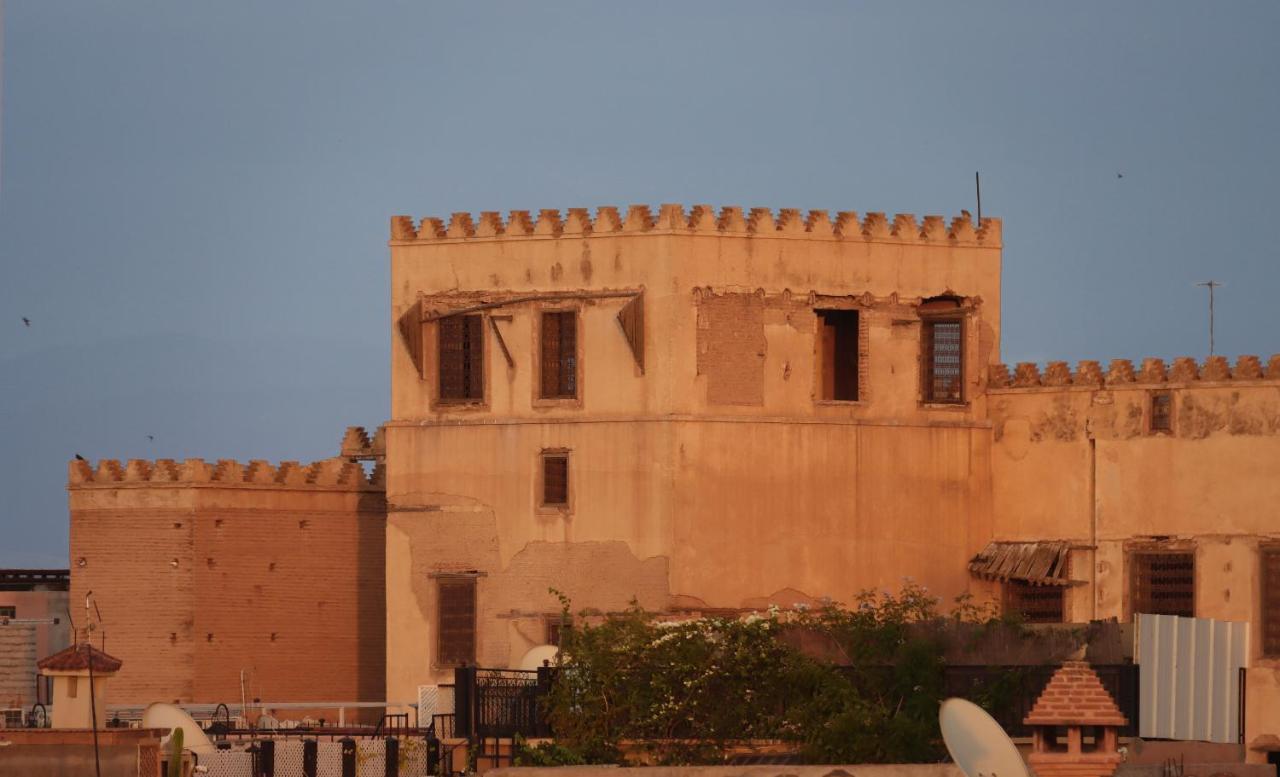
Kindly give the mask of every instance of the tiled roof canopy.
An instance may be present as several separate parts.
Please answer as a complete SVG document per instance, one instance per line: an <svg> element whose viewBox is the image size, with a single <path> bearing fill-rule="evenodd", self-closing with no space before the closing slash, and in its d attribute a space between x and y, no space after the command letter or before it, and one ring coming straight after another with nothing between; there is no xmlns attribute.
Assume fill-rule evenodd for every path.
<svg viewBox="0 0 1280 777"><path fill-rule="evenodd" d="M1054 674L1023 723L1030 725L1092 725L1125 726L1127 721L1098 677L1086 661L1068 661Z"/></svg>
<svg viewBox="0 0 1280 777"><path fill-rule="evenodd" d="M89 670L90 656L92 659L92 670L96 673L109 673L118 671L122 665L122 661L103 652L85 643L81 643L67 648L57 653L37 661L38 668L42 670L61 671Z"/></svg>
<svg viewBox="0 0 1280 777"><path fill-rule="evenodd" d="M1069 578L1068 558L1070 543L1063 541L1044 541L1040 542L991 542L969 562L968 569L974 576L1001 581L1017 580L1039 585L1069 586L1076 582Z"/></svg>

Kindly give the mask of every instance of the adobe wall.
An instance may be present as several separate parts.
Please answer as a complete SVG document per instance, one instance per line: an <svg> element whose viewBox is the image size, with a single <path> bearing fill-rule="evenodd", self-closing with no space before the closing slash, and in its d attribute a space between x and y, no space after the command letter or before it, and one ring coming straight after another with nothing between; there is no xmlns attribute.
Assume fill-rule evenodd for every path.
<svg viewBox="0 0 1280 777"><path fill-rule="evenodd" d="M1248 678L1247 736L1280 732L1280 659L1261 657L1259 543L1280 541L1280 356L1265 365L1256 357L1244 356L1231 365L1224 357L1212 357L1203 364L1180 358L1167 368L1161 360L1147 359L1139 369L1125 360L1115 360L1105 372L1095 362L1084 362L1073 372L1063 363L1051 363L1042 374L1034 364L1020 364L1012 375L1004 367L995 369L987 401L993 427L992 471L994 539L1020 540L1057 539L1074 541L1071 576L1085 583L1071 590L1068 619L1078 621L1100 618L1132 619L1127 554L1139 547L1193 549L1196 556L1196 612L1198 616L1252 622L1252 666ZM1171 433L1151 432L1151 394L1156 391L1171 391L1173 406Z"/></svg>
<svg viewBox="0 0 1280 777"><path fill-rule="evenodd" d="M125 662L110 690L115 705L141 705L156 701L208 703L239 701L241 670L245 673L247 697L273 701L383 700L384 685L384 582L385 506L380 469L369 479L358 464L334 458L312 464L220 461L215 465L193 458L185 462L103 461L95 469L80 461L71 462L68 488L71 514L71 598L78 602L91 589L102 614L107 649Z"/></svg>
<svg viewBox="0 0 1280 777"><path fill-rule="evenodd" d="M737 609L850 597L865 587L897 588L908 573L948 598L969 587L965 563L988 539L990 426L983 420L982 387L998 352L1000 223L989 219L977 233L968 221L842 214L724 210L663 206L659 213L602 209L595 219L543 210L536 223L517 211L509 220L456 214L450 222L392 222L393 419L388 423L388 694L401 699L422 683L450 678L451 669L431 665L436 614L434 574L477 571L479 662L488 665L514 665L526 650L545 641L545 621L560 610L550 586L570 596L575 609L623 610L633 598L649 609ZM921 299L946 293L963 296L968 404L929 407L920 402ZM495 304L485 325L485 402L477 408L438 404L435 380L436 316L445 311ZM857 309L863 329L859 402L824 402L817 397L816 308ZM578 310L581 374L578 400L550 403L537 400L537 319L542 307ZM571 449L569 510L538 508L539 451ZM645 320L643 370L616 316L641 291ZM548 294L577 295L570 299L529 299ZM496 344L496 327L511 358Z"/></svg>

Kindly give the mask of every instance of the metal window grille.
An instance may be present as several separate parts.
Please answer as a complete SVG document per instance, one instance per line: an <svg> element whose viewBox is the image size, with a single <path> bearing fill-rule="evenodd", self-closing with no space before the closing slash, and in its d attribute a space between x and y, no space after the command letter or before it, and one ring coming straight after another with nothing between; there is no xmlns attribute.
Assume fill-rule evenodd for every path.
<svg viewBox="0 0 1280 777"><path fill-rule="evenodd" d="M438 631L439 635L438 652L438 663L445 665L456 665L475 662L475 652L476 580L470 577L443 578L438 581Z"/></svg>
<svg viewBox="0 0 1280 777"><path fill-rule="evenodd" d="M821 399L856 401L858 397L858 360L859 338L858 312L853 310L819 310L817 314L821 325L820 344L822 351Z"/></svg>
<svg viewBox="0 0 1280 777"><path fill-rule="evenodd" d="M1140 613L1194 617L1195 567L1193 552L1143 552L1132 555L1132 604L1134 613Z"/></svg>
<svg viewBox="0 0 1280 777"><path fill-rule="evenodd" d="M473 401L483 399L483 341L482 316L477 314L446 317L438 320L439 340L439 398L445 401Z"/></svg>
<svg viewBox="0 0 1280 777"><path fill-rule="evenodd" d="M573 310L542 313L541 340L541 398L577 398L576 326L576 314Z"/></svg>
<svg viewBox="0 0 1280 777"><path fill-rule="evenodd" d="M1061 623L1065 621L1064 588L1060 586L1039 586L1019 581L1009 581L1005 587L1005 603L1006 612L1018 615L1025 623Z"/></svg>
<svg viewBox="0 0 1280 777"><path fill-rule="evenodd" d="M543 454L543 505L568 505L568 455L564 453Z"/></svg>
<svg viewBox="0 0 1280 777"><path fill-rule="evenodd" d="M1172 432L1172 400L1171 393L1167 391L1161 391L1151 394L1151 419L1150 428L1152 432Z"/></svg>
<svg viewBox="0 0 1280 777"><path fill-rule="evenodd" d="M924 321L924 387L925 401L933 403L963 403L963 322L959 319L939 319Z"/></svg>
<svg viewBox="0 0 1280 777"><path fill-rule="evenodd" d="M1260 557L1262 593L1261 618L1263 653L1268 656L1280 656L1280 546L1271 546L1262 548Z"/></svg>

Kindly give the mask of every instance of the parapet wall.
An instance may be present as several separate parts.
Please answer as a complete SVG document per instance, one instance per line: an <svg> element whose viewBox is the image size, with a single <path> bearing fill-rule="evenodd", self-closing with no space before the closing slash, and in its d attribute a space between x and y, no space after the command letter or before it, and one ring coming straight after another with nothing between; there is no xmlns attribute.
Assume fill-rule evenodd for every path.
<svg viewBox="0 0 1280 777"><path fill-rule="evenodd" d="M1048 361L1043 372L1035 362L1019 362L1012 373L1006 364L992 365L989 372L988 391L1016 389L1056 388L1075 386L1094 388L1130 384L1146 385L1251 381L1280 381L1280 354L1271 356L1265 367L1256 355L1239 355L1233 367L1225 356L1210 356L1202 364L1190 357L1177 357L1169 368L1161 358L1144 358L1136 371L1132 360L1114 359L1104 371L1099 361L1081 360L1073 371L1066 361Z"/></svg>
<svg viewBox="0 0 1280 777"><path fill-rule="evenodd" d="M392 216L390 240L391 244L474 239L535 237L552 238L623 233L647 233L720 234L838 240L1000 247L1001 243L1001 220L985 217L978 226L966 211L948 221L943 216L929 215L918 221L914 214L897 214L890 219L882 212L869 212L860 217L853 211L839 211L833 219L827 210L780 209L776 214L769 208L722 207L718 214L711 205L694 205L688 212L681 204L662 204L655 215L648 205L630 205L624 217L616 206L600 206L592 218L589 208L570 208L563 219L558 209L540 209L535 219L528 210L513 210L505 220L498 211L484 211L477 218L466 212L453 213L447 222L441 218L425 217L416 226L410 216Z"/></svg>
<svg viewBox="0 0 1280 777"><path fill-rule="evenodd" d="M134 459L123 463L116 459L102 459L94 466L83 460L72 460L69 465L69 488L112 487L132 483L179 486L213 485L230 486L265 486L273 488L336 488L346 490L382 490L385 482L384 466L379 462L367 477L360 464L338 457L307 464L287 460L276 465L263 460L252 460L247 463L226 459L211 463L199 458L191 458L181 462L169 459L147 460Z"/></svg>

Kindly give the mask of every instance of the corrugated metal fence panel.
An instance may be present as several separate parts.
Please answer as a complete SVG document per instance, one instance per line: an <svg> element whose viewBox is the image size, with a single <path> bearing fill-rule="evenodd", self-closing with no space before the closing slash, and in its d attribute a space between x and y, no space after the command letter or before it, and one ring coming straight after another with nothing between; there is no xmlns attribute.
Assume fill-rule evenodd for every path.
<svg viewBox="0 0 1280 777"><path fill-rule="evenodd" d="M1239 742L1240 670L1247 663L1248 623L1167 615L1138 614L1135 618L1136 657L1139 664L1139 737L1234 743Z"/></svg>

